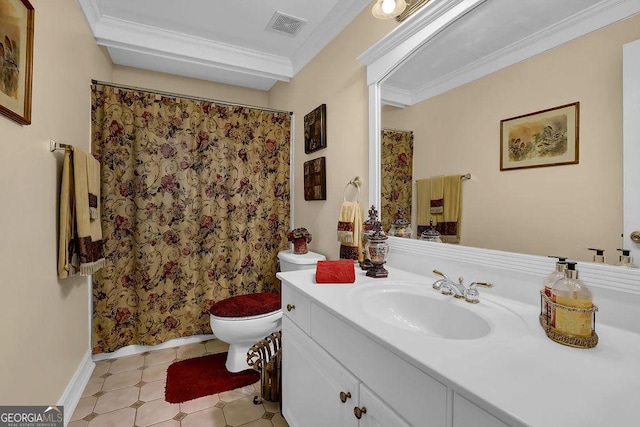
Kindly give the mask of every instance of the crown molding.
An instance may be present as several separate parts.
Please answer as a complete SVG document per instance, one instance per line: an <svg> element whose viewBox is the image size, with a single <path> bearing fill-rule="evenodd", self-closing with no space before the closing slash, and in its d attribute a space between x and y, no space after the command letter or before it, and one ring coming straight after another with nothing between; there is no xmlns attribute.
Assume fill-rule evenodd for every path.
<svg viewBox="0 0 640 427"><path fill-rule="evenodd" d="M327 19L315 28L311 34L291 57L293 75L297 74L303 68L334 38L366 7L370 4L370 0L355 0L353 1L339 1L328 15L332 17L331 21Z"/></svg>
<svg viewBox="0 0 640 427"><path fill-rule="evenodd" d="M422 101L485 76L611 24L636 14L640 12L640 0L604 0L572 16L527 37L523 38L472 63L429 81L411 94L411 105ZM463 16L486 0L440 0L434 10L430 9L432 2L418 12L380 41L357 58L367 66L367 79L369 84L381 81L415 53L423 45ZM396 93L401 89L395 88L388 88L388 84L382 87L390 93Z"/></svg>
<svg viewBox="0 0 640 427"><path fill-rule="evenodd" d="M151 70L268 91L278 81L287 82L306 65L350 22L368 5L370 0L357 0L346 2L338 2L330 14L333 19L325 19L311 34L290 58L244 48L137 23L104 15L97 0L78 0L98 44L107 48L112 60L116 64Z"/></svg>
<svg viewBox="0 0 640 427"><path fill-rule="evenodd" d="M539 32L517 41L510 45L424 85L412 94L412 104L418 103L447 91L483 77L544 52L626 18L640 12L640 0L606 0L582 11Z"/></svg>

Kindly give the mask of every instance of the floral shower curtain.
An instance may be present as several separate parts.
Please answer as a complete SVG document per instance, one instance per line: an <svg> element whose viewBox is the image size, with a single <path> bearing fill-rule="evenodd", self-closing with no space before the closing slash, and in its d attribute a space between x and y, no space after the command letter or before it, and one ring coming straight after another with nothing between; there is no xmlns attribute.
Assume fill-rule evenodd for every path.
<svg viewBox="0 0 640 427"><path fill-rule="evenodd" d="M92 87L92 151L101 162L101 187L104 246L107 265L93 277L93 353L110 352L131 344L155 345L173 338L210 333L208 310L213 303L231 296L264 291L279 292L279 283L275 277L278 251L289 246L286 236L290 219L289 164L290 156L290 114L176 97L94 83Z"/></svg>
<svg viewBox="0 0 640 427"><path fill-rule="evenodd" d="M411 221L413 182L412 184L413 160L413 132L383 129L382 134L381 161L381 184L382 188L381 201L381 219L384 232L388 232L393 221L397 218L398 208L404 209L406 220Z"/></svg>

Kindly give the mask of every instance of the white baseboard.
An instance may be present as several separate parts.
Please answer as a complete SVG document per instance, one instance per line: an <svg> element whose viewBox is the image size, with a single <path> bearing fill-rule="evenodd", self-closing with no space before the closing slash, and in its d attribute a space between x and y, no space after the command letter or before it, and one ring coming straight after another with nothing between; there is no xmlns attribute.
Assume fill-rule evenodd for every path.
<svg viewBox="0 0 640 427"><path fill-rule="evenodd" d="M73 414L89 380L94 369L95 365L92 359L90 350L88 350L82 360L75 373L63 393L58 402L58 405L64 407L64 427L68 424L70 419Z"/></svg>
<svg viewBox="0 0 640 427"><path fill-rule="evenodd" d="M122 357L143 353L149 351L175 347L209 340L215 338L215 335L211 334L205 335L197 335L188 337L176 338L155 346L131 345L110 353L103 353L97 354L92 357L93 361L97 361Z"/></svg>

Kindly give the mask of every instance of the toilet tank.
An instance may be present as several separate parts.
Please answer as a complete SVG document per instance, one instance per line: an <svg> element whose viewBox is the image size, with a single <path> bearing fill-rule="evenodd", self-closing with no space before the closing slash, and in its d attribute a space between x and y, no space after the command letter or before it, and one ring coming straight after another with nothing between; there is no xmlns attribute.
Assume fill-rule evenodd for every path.
<svg viewBox="0 0 640 427"><path fill-rule="evenodd" d="M314 269L316 265L317 261L326 259L327 258L323 255L309 251L305 254L295 254L290 250L278 252L278 256L280 264L280 271L284 272L289 271L309 269Z"/></svg>

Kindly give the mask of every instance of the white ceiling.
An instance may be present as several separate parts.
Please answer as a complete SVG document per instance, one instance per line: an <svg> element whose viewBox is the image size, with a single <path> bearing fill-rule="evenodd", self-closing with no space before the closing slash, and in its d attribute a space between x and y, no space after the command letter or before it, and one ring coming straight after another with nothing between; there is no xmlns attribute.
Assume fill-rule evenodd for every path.
<svg viewBox="0 0 640 427"><path fill-rule="evenodd" d="M398 106L411 105L530 57L639 12L640 0L530 0L526 1L506 0L474 0L474 4L442 30L431 37L385 79L382 88L383 103ZM462 2L454 0L432 0L421 13L428 17L428 8L439 4L454 5Z"/></svg>
<svg viewBox="0 0 640 427"><path fill-rule="evenodd" d="M372 4L372 0L235 0L231 1L213 0L78 0L98 44L107 48L112 60L116 64L146 69L263 90L268 90L278 81L288 81L316 55L367 6ZM302 21L299 31L294 36L272 30L269 25L276 11Z"/></svg>

